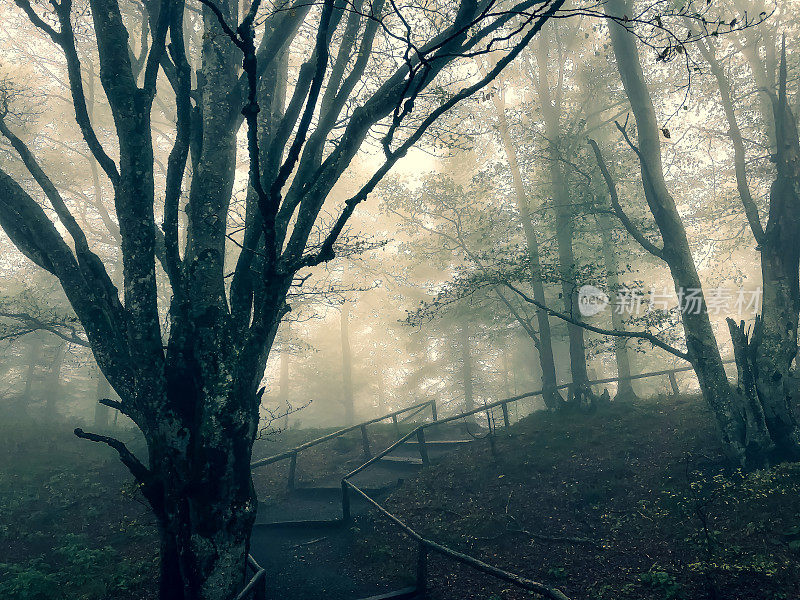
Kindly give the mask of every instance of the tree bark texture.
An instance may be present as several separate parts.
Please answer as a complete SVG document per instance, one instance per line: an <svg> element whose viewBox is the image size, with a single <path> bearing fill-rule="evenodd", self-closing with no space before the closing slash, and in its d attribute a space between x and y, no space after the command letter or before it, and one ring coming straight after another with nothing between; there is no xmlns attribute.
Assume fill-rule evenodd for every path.
<svg viewBox="0 0 800 600"><path fill-rule="evenodd" d="M611 22L609 27L619 72L637 124L638 146L635 150L639 158L645 197L662 238L663 248L660 253L670 270L679 300L688 290L700 290L699 305L690 307L682 300L681 313L689 358L697 375L703 395L715 415L724 449L732 461L749 468L756 468L770 463L775 447L762 404L746 393L747 379L744 373L739 390L732 389L728 381L702 294L702 286L693 258L684 226L664 179L660 148L659 129L652 101L644 79L634 36L619 23ZM606 5L606 13L621 17L629 11L625 0L610 0ZM743 344L732 329L734 348L738 347L740 356Z"/></svg>

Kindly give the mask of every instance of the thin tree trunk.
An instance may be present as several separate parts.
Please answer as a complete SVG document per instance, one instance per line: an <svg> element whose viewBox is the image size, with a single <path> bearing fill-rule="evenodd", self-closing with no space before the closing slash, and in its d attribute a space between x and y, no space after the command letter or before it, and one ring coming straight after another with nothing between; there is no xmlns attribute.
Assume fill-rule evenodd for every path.
<svg viewBox="0 0 800 600"><path fill-rule="evenodd" d="M290 357L288 339L290 332L289 323L285 323L285 331L286 341L281 345L279 384L279 412L283 410L281 428L285 430L288 428L290 407L289 398L289 379Z"/></svg>
<svg viewBox="0 0 800 600"><path fill-rule="evenodd" d="M511 139L505 114L505 108L502 95L497 95L494 100L498 118L498 128L501 140L508 162L514 189L515 205L518 211L526 241L531 286L534 299L546 306L546 299L540 262L538 237L535 230L530 210L529 199L525 190L515 148ZM536 312L539 334L537 347L542 376L543 401L549 409L559 409L563 404L563 399L557 389L557 380L549 316L546 311L537 307Z"/></svg>
<svg viewBox="0 0 800 600"><path fill-rule="evenodd" d="M47 375L45 390L45 413L48 419L55 419L58 413L56 406L57 402L61 395L61 373L67 346L66 342L62 342L56 347L56 352Z"/></svg>
<svg viewBox="0 0 800 600"><path fill-rule="evenodd" d="M342 369L342 374L344 413L345 423L348 425L355 423L355 415L354 396L352 378L352 355L349 334L350 306L350 302L345 302L341 308L341 317L340 321L341 337Z"/></svg>
<svg viewBox="0 0 800 600"><path fill-rule="evenodd" d="M472 367L472 359L470 333L469 325L463 319L458 326L460 336L461 360L461 376L464 393L464 408L466 412L475 409Z"/></svg>
<svg viewBox="0 0 800 600"><path fill-rule="evenodd" d="M618 259L613 239L613 225L610 218L602 212L598 217L598 223L602 240L602 244L606 277L606 286L609 295L613 297L617 294L620 287L618 275L619 271ZM627 346L628 339L623 337L615 337L613 341L617 368L617 375L619 379L615 400L630 399L635 399L636 395L630 378L631 370ZM619 331L625 331L625 325L622 313L611 308L612 329Z"/></svg>
<svg viewBox="0 0 800 600"><path fill-rule="evenodd" d="M552 39L542 34L536 47L537 71L535 81L544 120L548 149L548 167L551 181L552 199L555 205L559 272L565 313L579 318L576 278L576 264L573 247L574 227L574 215L568 182L560 156L562 93L564 63L560 64L558 72L559 82L555 90L551 90L547 75L549 71L548 60ZM584 329L577 325L567 322L571 375L570 402L577 407L585 403L594 404L595 397L588 383Z"/></svg>
<svg viewBox="0 0 800 600"><path fill-rule="evenodd" d="M26 409L34 399L33 394L34 381L41 356L41 343L37 335L27 335L27 341L26 362L27 366L26 370L24 391L22 396Z"/></svg>
<svg viewBox="0 0 800 600"><path fill-rule="evenodd" d="M502 345L501 354L501 368L502 378L503 394L505 397L509 397L513 395L510 384L510 364L508 342L508 335L504 335L501 341Z"/></svg>
<svg viewBox="0 0 800 600"><path fill-rule="evenodd" d="M604 206L600 206L596 216L596 220L601 239L604 264L606 275L606 289L609 296L614 299L620 291L619 273L620 273L618 252L614 238L615 224L608 210L608 199L604 198ZM629 338L618 336L613 339L618 382L615 400L631 400L637 398L631 379L631 370L628 346ZM619 331L625 331L625 322L622 312L616 310L612 302L611 313L612 329ZM587 129L595 130L600 127L599 119L600 111L596 110L586 110Z"/></svg>
<svg viewBox="0 0 800 600"><path fill-rule="evenodd" d="M554 156L550 159L550 173L552 180L556 205L556 236L559 260L559 271L565 313L579 318L575 265L576 266L573 248L574 224L570 196L562 166L557 162ZM572 381L571 392L572 396L571 401L574 405L579 406L586 402L590 404L594 403L594 395L588 383L584 329L578 325L567 323L569 344L570 366Z"/></svg>

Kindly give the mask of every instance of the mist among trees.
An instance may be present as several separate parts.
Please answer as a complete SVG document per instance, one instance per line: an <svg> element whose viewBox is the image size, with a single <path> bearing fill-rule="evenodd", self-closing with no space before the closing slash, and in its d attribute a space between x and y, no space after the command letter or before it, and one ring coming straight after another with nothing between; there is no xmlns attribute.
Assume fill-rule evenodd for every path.
<svg viewBox="0 0 800 600"><path fill-rule="evenodd" d="M569 2L565 0L353 1L169 0L14 0L0 4L0 341L2 461L0 593L7 598L139 598L223 600L302 598L791 598L800 596L800 423L798 413L798 317L800 313L800 99L796 3L731 0Z"/></svg>

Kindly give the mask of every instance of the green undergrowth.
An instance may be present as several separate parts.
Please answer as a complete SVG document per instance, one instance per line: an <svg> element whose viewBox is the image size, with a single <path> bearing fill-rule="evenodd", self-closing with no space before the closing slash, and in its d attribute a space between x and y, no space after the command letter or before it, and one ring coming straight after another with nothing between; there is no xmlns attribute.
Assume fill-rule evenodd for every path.
<svg viewBox="0 0 800 600"><path fill-rule="evenodd" d="M153 518L125 467L120 463L115 452L106 446L78 439L73 433L76 422L46 421L0 415L0 599L27 600L146 600L157 596L158 542ZM362 434L358 430L301 453L297 466L298 482L314 482L350 464L359 464L363 461ZM261 437L254 447L254 458L273 455L336 430L332 428L309 430L292 429ZM255 472L256 489L263 501L281 501L285 496L288 460ZM394 427L374 423L368 429L372 451L380 451L396 438ZM147 455L139 435L133 429L107 432L121 439L141 458ZM413 426L401 423L401 432L406 433Z"/></svg>
<svg viewBox="0 0 800 600"><path fill-rule="evenodd" d="M751 474L725 468L710 416L698 398L661 398L617 405L595 414L535 414L514 425L512 438L499 431L493 445L486 440L453 453L407 482L385 503L388 508L423 535L505 569L562 589L572 600L797 600L800 596L800 464L787 464ZM150 513L131 484L131 478L109 448L73 438L71 424L0 421L0 599L148 599L156 596L157 540ZM352 577L372 581L413 582L417 548L383 518L373 515L358 518L351 532ZM516 599L530 595L435 555L430 559L430 599ZM360 430L302 453L298 461L298 482L313 484L363 461ZM254 457L270 456L332 430L291 430L257 441ZM287 461L255 473L260 497L280 500L288 467ZM368 428L373 453L385 447L397 437L391 426L377 425ZM306 548L309 560L326 561L323 542ZM118 434L139 453L143 450L132 431Z"/></svg>
<svg viewBox="0 0 800 600"><path fill-rule="evenodd" d="M40 422L18 418L0 421L0 548L0 597L18 600L82 600L155 598L153 573L157 571L157 543L151 516L131 483L131 478L109 448L74 438L73 425L65 422ZM132 431L114 432L135 450L140 451L138 439Z"/></svg>

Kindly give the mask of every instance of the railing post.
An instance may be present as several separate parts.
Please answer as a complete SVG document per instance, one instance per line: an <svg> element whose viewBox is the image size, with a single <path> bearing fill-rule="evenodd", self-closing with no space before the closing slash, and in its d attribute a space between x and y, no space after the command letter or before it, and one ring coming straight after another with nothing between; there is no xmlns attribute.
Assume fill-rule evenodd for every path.
<svg viewBox="0 0 800 600"><path fill-rule="evenodd" d="M419 451L424 467L429 465L429 458L426 445L425 438L424 428L419 427L417 431L417 436Z"/></svg>
<svg viewBox="0 0 800 600"><path fill-rule="evenodd" d="M366 424L362 424L360 428L361 430L362 443L363 447L364 456L368 459L372 458Z"/></svg>
<svg viewBox="0 0 800 600"><path fill-rule="evenodd" d="M668 376L672 388L673 396L679 396L680 392L674 371L671 371Z"/></svg>
<svg viewBox="0 0 800 600"><path fill-rule="evenodd" d="M417 597L424 599L426 596L428 565L428 550L424 543L420 540L418 548L418 557L417 564L416 585Z"/></svg>
<svg viewBox="0 0 800 600"><path fill-rule="evenodd" d="M267 600L266 574L262 569L261 576L255 589L254 596L255 600Z"/></svg>
<svg viewBox="0 0 800 600"><path fill-rule="evenodd" d="M400 437L400 430L399 425L398 418L396 414L394 414L393 416L392 414L392 419L395 430L397 436Z"/></svg>
<svg viewBox="0 0 800 600"><path fill-rule="evenodd" d="M431 405L432 417L433 421L437 421L438 420L438 416L436 400L434 399L435 400L431 400Z"/></svg>
<svg viewBox="0 0 800 600"><path fill-rule="evenodd" d="M508 435L510 436L510 420L508 407L507 403L503 403L501 406L503 414L504 426Z"/></svg>
<svg viewBox="0 0 800 600"><path fill-rule="evenodd" d="M294 452L291 457L290 461L288 479L288 490L295 490L295 478L297 461L297 457L298 453Z"/></svg>
<svg viewBox="0 0 800 600"><path fill-rule="evenodd" d="M350 503L349 488L346 480L342 480L341 484L342 490L342 509L343 519L344 523L349 523L351 520L351 512Z"/></svg>

